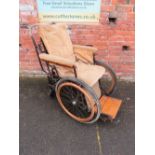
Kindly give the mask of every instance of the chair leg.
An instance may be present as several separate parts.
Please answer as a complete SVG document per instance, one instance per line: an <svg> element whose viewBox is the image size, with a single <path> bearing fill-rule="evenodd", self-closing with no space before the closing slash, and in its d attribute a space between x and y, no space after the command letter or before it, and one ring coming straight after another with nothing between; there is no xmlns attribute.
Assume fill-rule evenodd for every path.
<svg viewBox="0 0 155 155"><path fill-rule="evenodd" d="M51 88L50 91L50 97L52 97L52 98L56 96L55 89Z"/></svg>

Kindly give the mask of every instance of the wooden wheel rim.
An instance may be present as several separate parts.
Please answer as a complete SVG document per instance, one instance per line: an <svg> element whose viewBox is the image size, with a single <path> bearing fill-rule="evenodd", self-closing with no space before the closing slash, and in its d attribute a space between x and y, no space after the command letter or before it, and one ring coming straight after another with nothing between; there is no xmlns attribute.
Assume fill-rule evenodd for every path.
<svg viewBox="0 0 155 155"><path fill-rule="evenodd" d="M94 106L94 102L89 94L83 89L79 86L73 83L69 82L65 82L65 83L60 84L58 87L56 94L58 101L63 110L71 117L77 121L82 122L87 122L93 119L94 113L95 115ZM91 110L91 112L89 116L85 118L81 118L76 116L69 111L67 109L64 105L62 99L61 101L60 91L62 87L63 87L66 86L71 86L81 91L87 98L89 102L85 102L90 105L87 106L90 106Z"/></svg>

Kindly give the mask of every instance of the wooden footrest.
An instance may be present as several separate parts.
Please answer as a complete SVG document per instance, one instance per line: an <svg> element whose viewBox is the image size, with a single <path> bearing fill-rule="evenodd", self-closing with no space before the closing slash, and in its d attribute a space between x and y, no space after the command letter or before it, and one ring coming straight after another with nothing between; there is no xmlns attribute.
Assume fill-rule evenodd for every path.
<svg viewBox="0 0 155 155"><path fill-rule="evenodd" d="M107 96L102 96L100 100L101 106L101 114L104 114L108 116L112 119L114 119L116 116L119 110L122 103L122 100L121 100Z"/></svg>

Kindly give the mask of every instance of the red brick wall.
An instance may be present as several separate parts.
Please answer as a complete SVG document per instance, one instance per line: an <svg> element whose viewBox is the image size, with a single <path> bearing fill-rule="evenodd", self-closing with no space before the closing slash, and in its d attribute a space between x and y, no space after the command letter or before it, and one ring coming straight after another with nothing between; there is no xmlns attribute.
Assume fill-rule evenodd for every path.
<svg viewBox="0 0 155 155"><path fill-rule="evenodd" d="M71 36L73 43L85 45L92 45L98 48L98 54L97 58L104 60L112 66L119 77L134 78L134 56L135 52L134 43L134 28L135 24L134 17L135 16L134 9L134 0L102 0L101 12L100 19L100 24L96 25L72 25L72 31ZM20 71L39 71L40 67L34 49L32 42L27 29L20 28ZM32 24L38 22L36 4L36 0L20 0L20 6L33 6L34 9L29 9L25 11L20 11L20 23ZM116 18L115 23L109 21L109 17ZM113 21L115 19L110 19Z"/></svg>

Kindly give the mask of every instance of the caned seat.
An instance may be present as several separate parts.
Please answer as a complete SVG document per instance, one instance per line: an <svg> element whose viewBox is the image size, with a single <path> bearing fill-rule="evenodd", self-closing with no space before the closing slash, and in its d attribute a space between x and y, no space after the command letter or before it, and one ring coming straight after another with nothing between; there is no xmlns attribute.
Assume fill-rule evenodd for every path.
<svg viewBox="0 0 155 155"><path fill-rule="evenodd" d="M71 67L75 66L77 74L77 78L81 79L89 85L94 88L98 95L99 96L101 95L99 87L98 81L102 76L105 72L105 70L103 67L96 65L93 64L93 53L97 51L97 49L93 47L82 46L78 45L73 45L70 39L69 35L67 31L67 26L68 25L60 23L56 24L45 26L46 25L40 26L39 30L40 36L47 50L48 54L43 53L39 55L42 60L47 61L51 64L56 66L57 69L60 77L62 77L75 76L74 71Z"/></svg>

